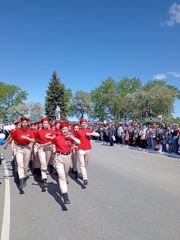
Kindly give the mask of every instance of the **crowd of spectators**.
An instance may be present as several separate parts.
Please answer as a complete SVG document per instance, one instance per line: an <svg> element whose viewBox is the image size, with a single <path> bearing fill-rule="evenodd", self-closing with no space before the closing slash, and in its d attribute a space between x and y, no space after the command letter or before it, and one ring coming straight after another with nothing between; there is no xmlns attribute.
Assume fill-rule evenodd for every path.
<svg viewBox="0 0 180 240"><path fill-rule="evenodd" d="M180 154L180 130L179 125L175 123L170 125L166 125L165 123L154 123L144 124L137 121L131 121L126 124L120 123L121 124L107 123L106 124L100 123L92 124L92 126L99 134L99 138L98 140L104 144L109 144L111 147L115 144L127 145L129 146L161 152L165 152L175 154ZM14 124L8 123L2 123L0 120L0 145L4 144L4 142L9 134L10 131L15 127Z"/></svg>
<svg viewBox="0 0 180 240"><path fill-rule="evenodd" d="M159 123L143 124L137 121L135 122L131 122L127 124L115 124L111 123L105 124L97 124L96 130L100 135L98 140L105 144L112 146L116 143L116 144L129 145L129 146L152 150L160 152L166 152L174 154L179 154L180 146L180 129L176 123L171 125L167 125L164 123Z"/></svg>

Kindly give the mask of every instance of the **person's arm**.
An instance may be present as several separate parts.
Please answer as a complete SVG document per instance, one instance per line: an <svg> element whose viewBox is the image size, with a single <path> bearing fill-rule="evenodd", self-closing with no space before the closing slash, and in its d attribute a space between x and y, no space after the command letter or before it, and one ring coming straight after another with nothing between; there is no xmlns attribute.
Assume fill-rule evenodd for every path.
<svg viewBox="0 0 180 240"><path fill-rule="evenodd" d="M25 139L33 143L35 142L35 139L33 138L27 137L29 136L22 135L21 138Z"/></svg>
<svg viewBox="0 0 180 240"><path fill-rule="evenodd" d="M9 144L10 144L13 139L11 136L9 136L4 145L4 149L6 149Z"/></svg>
<svg viewBox="0 0 180 240"><path fill-rule="evenodd" d="M87 132L86 135L89 136L99 137L99 133L98 133L94 131L93 132L89 133L91 132Z"/></svg>
<svg viewBox="0 0 180 240"><path fill-rule="evenodd" d="M52 144L50 140L49 142L42 144L38 143L37 149L41 148L42 147L48 146Z"/></svg>
<svg viewBox="0 0 180 240"><path fill-rule="evenodd" d="M81 143L79 139L75 137L71 134L69 134L64 138L69 138L73 140L76 145L79 145Z"/></svg>

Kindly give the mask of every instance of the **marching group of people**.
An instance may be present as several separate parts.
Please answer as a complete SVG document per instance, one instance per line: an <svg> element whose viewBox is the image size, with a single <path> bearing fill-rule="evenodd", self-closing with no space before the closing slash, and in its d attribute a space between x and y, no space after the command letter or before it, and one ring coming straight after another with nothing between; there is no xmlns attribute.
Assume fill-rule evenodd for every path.
<svg viewBox="0 0 180 240"><path fill-rule="evenodd" d="M52 124L50 122L48 118L44 118L35 123L30 123L30 119L26 117L23 117L15 123L15 129L11 130L9 135L4 144L4 150L11 142L16 179L18 182L19 188L22 192L26 185L26 182L28 178L28 170L30 161L32 161L32 167L34 176L36 180L41 182L42 190L46 192L48 179L47 175L48 169L54 168L58 176L59 187L65 204L69 204L70 202L68 195L68 175L70 168L76 179L79 177L77 163L79 163L80 172L84 187L88 186L87 166L91 148L90 139L91 135L98 138L99 134L88 127L88 123L86 119L80 119L79 123L70 124L69 122L57 120Z"/></svg>
<svg viewBox="0 0 180 240"><path fill-rule="evenodd" d="M29 162L31 162L34 178L41 183L42 189L45 192L47 188L47 171L55 171L58 177L59 186L65 204L71 203L68 196L68 174L70 170L74 175L75 179L82 178L84 187L88 186L87 166L91 147L90 140L91 137L99 140L103 143L109 143L110 147L114 145L114 143L127 145L164 152L179 154L180 146L180 129L176 123L168 126L163 123L159 124L142 124L139 122L131 122L128 124L115 124L111 123L105 124L97 123L90 126L86 119L80 119L80 121L76 123L71 123L64 121L56 120L52 125L48 118L44 118L37 122L30 122L30 118L23 117L15 123L15 128L9 131L5 130L0 124L0 145L4 144L4 149L6 149L9 143L11 143L13 160L14 165L15 177L21 191L25 188L28 177ZM77 163L79 162L80 173L78 173Z"/></svg>
<svg viewBox="0 0 180 240"><path fill-rule="evenodd" d="M115 124L111 123L107 124L98 124L96 130L99 134L99 140L104 143L109 143L110 147L114 145L114 143L128 145L130 146L162 152L166 152L174 154L179 154L180 146L180 130L179 125L175 123L170 125L166 125L165 123L154 124L156 123L143 124L138 121L134 121L136 122L131 122L127 124Z"/></svg>

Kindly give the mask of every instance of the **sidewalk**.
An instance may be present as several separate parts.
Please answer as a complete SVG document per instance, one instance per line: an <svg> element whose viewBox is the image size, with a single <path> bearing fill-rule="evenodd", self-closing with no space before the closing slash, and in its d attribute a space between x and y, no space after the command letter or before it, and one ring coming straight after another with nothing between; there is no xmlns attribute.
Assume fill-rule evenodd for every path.
<svg viewBox="0 0 180 240"><path fill-rule="evenodd" d="M178 154L171 153L161 152L155 150L154 152L154 150L139 148L140 147L135 147L127 145L121 144L116 144L115 142L114 146L118 146L131 149L139 151L142 151L154 154L158 154L174 158L180 159L180 153ZM100 143L105 145L109 145L109 143L105 143L105 142L103 143L100 141L95 140L96 143Z"/></svg>
<svg viewBox="0 0 180 240"><path fill-rule="evenodd" d="M180 154L168 153L164 152L160 152L157 150L158 151L154 150L156 151L153 150L140 148L139 147L135 147L127 145L119 144L115 144L118 145L121 147L129 148L134 150L147 152L149 153L158 154L174 158L179 158L180 160Z"/></svg>

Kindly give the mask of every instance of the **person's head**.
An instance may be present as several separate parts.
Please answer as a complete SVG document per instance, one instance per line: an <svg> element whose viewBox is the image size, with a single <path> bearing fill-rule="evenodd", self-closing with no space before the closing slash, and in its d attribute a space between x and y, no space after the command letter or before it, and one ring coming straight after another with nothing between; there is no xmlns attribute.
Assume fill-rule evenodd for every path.
<svg viewBox="0 0 180 240"><path fill-rule="evenodd" d="M73 130L76 131L78 131L80 127L79 124L80 123L75 123L73 126Z"/></svg>
<svg viewBox="0 0 180 240"><path fill-rule="evenodd" d="M36 123L34 122L30 124L32 130L35 130L36 128Z"/></svg>
<svg viewBox="0 0 180 240"><path fill-rule="evenodd" d="M49 119L47 118L43 118L42 120L41 118L41 123L43 128L45 129L49 129L50 124L49 123Z"/></svg>
<svg viewBox="0 0 180 240"><path fill-rule="evenodd" d="M56 120L54 123L56 131L57 130L61 129L60 128L61 122L60 120Z"/></svg>
<svg viewBox="0 0 180 240"><path fill-rule="evenodd" d="M63 136L66 136L68 134L69 130L69 123L65 121L63 122L61 122L60 129Z"/></svg>
<svg viewBox="0 0 180 240"><path fill-rule="evenodd" d="M21 117L20 120L22 129L23 128L24 128L28 127L29 123L29 121L30 119L26 117Z"/></svg>
<svg viewBox="0 0 180 240"><path fill-rule="evenodd" d="M56 130L55 124L54 123L50 123L52 124L48 124L50 125L50 129L52 130Z"/></svg>
<svg viewBox="0 0 180 240"><path fill-rule="evenodd" d="M80 124L82 128L82 129L86 129L88 127L87 120L85 119L80 119Z"/></svg>

